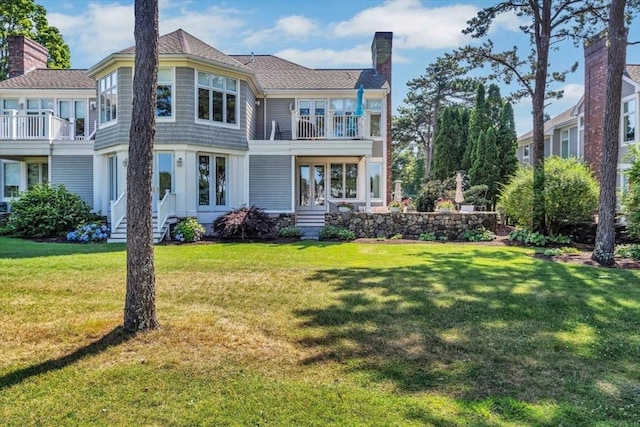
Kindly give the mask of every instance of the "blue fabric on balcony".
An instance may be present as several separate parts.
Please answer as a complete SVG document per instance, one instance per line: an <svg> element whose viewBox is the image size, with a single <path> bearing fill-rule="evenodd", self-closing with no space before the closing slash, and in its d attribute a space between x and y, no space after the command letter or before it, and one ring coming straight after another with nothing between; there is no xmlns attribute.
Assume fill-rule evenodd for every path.
<svg viewBox="0 0 640 427"><path fill-rule="evenodd" d="M356 116L363 116L364 114L363 100L364 88L362 84L360 84L358 90L357 94L356 109L354 112L355 117Z"/></svg>

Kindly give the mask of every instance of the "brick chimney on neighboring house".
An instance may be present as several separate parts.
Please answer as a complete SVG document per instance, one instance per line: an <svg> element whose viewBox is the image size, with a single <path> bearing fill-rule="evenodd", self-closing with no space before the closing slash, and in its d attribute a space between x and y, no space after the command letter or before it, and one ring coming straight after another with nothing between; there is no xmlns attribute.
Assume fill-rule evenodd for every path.
<svg viewBox="0 0 640 427"><path fill-rule="evenodd" d="M391 161L392 140L391 131L392 105L391 89L392 77L392 46L393 32L376 32L371 46L373 67L377 73L383 74L386 78L390 88L387 98L386 113L386 134L385 149L387 157L386 172L387 177L386 185L387 203L391 200L392 187L391 176L392 176Z"/></svg>
<svg viewBox="0 0 640 427"><path fill-rule="evenodd" d="M48 49L36 42L24 36L9 36L7 40L8 46L8 78L19 76L38 68L47 68Z"/></svg>
<svg viewBox="0 0 640 427"><path fill-rule="evenodd" d="M593 41L584 47L585 62L584 115L584 157L586 164L590 166L595 175L599 179L600 175L604 121L604 113L606 94L608 39L606 33L602 33Z"/></svg>

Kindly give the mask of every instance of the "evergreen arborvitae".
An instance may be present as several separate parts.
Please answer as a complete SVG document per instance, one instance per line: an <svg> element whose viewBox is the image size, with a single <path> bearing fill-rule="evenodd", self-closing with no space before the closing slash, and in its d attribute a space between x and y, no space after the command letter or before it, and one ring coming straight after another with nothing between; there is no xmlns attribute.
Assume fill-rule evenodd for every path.
<svg viewBox="0 0 640 427"><path fill-rule="evenodd" d="M490 127L486 132L481 131L478 140L477 148L474 157L474 162L470 170L469 174L472 185L487 185L488 189L487 194L487 198L493 203L495 203L498 185L500 170L498 163L498 151L496 143L496 134L493 128Z"/></svg>
<svg viewBox="0 0 640 427"><path fill-rule="evenodd" d="M456 171L460 169L461 157L460 151L462 131L460 121L460 113L457 107L446 107L439 122L438 133L435 138L434 145L432 176L436 179L443 180L454 175Z"/></svg>
<svg viewBox="0 0 640 427"><path fill-rule="evenodd" d="M515 123L513 109L510 103L506 102L501 110L499 123L496 138L496 142L498 153L498 163L500 170L500 176L499 183L506 184L511 176L515 173L518 163L516 155L517 143L517 136L515 128Z"/></svg>
<svg viewBox="0 0 640 427"><path fill-rule="evenodd" d="M495 84L491 84L488 89L487 93L486 102L487 118L490 125L496 129L498 129L501 117L502 109L504 104L501 96L499 87Z"/></svg>
<svg viewBox="0 0 640 427"><path fill-rule="evenodd" d="M486 131L490 124L488 118L488 112L485 97L485 89L483 84L479 84L477 89L475 105L470 114L469 125L468 139L462 164L462 169L469 170L473 167L475 160L476 146L478 143L480 133Z"/></svg>

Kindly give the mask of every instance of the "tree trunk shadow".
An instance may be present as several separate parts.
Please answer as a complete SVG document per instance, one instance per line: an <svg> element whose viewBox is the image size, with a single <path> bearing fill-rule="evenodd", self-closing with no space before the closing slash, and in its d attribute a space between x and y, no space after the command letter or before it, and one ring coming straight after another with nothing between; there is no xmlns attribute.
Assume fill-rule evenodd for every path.
<svg viewBox="0 0 640 427"><path fill-rule="evenodd" d="M118 326L98 340L86 346L82 347L67 355L54 359L48 360L39 364L20 369L0 377L0 390L6 389L18 384L32 377L61 369L73 364L86 357L99 354L111 347L124 343L135 335L124 333L122 326Z"/></svg>

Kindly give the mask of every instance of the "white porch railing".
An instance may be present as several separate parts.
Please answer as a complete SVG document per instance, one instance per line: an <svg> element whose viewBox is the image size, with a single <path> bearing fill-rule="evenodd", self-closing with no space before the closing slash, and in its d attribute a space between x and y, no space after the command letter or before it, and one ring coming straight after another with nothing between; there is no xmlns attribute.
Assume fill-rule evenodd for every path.
<svg viewBox="0 0 640 427"><path fill-rule="evenodd" d="M111 230L114 231L116 230L126 216L127 208L127 193L125 190L118 198L117 200L110 200L111 216Z"/></svg>
<svg viewBox="0 0 640 427"><path fill-rule="evenodd" d="M157 212L157 232L161 232L164 225L167 220L171 215L175 215L176 199L175 193L170 193L168 189L167 189L163 198L158 201Z"/></svg>
<svg viewBox="0 0 640 427"><path fill-rule="evenodd" d="M7 115L0 116L0 139L11 140L75 140L75 130L73 122L53 116L53 111L48 111L43 115L35 115L17 114L17 110L9 110Z"/></svg>
<svg viewBox="0 0 640 427"><path fill-rule="evenodd" d="M364 131L366 128L365 124L366 120L366 116L344 115L336 115L332 114L326 115L301 115L294 111L292 114L292 139L362 139L366 136Z"/></svg>

